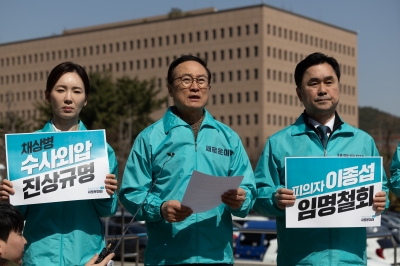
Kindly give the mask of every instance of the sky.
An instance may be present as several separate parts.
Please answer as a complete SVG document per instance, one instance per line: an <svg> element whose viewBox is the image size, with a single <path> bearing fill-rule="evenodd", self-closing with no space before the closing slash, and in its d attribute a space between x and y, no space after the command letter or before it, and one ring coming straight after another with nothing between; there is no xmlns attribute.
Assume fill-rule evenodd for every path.
<svg viewBox="0 0 400 266"><path fill-rule="evenodd" d="M400 117L400 80L398 84L397 76L400 79L400 0L394 0L252 0L140 0L71 0L67 1L43 0L0 0L0 44L61 34L63 30L109 23L158 15L166 14L173 8L179 8L184 11L209 7L213 7L218 10L222 10L263 3L359 33L358 34L358 85L359 93L358 104L363 107L367 105Z"/></svg>

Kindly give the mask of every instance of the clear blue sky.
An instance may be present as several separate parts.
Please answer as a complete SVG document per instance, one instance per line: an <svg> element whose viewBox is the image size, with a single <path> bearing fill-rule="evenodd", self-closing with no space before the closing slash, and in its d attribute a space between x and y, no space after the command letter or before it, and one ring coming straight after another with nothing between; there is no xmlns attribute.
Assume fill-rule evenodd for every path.
<svg viewBox="0 0 400 266"><path fill-rule="evenodd" d="M38 0L32 1L24 0L0 0L0 44L5 43L60 34L63 30L145 17L164 14L168 13L172 7L180 8L184 11L208 7L214 7L220 10L263 3L308 17L351 30L358 32L358 72L359 106L370 106L400 117L400 0L281 0L267 0L263 1L245 0L145 0L71 0L67 1L51 0Z"/></svg>

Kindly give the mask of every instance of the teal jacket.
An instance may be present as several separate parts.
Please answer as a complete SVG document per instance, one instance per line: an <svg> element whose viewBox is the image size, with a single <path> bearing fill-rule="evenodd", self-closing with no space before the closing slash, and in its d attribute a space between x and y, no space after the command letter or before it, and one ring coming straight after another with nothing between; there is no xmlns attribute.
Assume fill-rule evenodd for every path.
<svg viewBox="0 0 400 266"><path fill-rule="evenodd" d="M205 110L205 116L195 141L191 126L175 115L169 108L163 118L141 132L136 139L126 165L119 197L121 202L131 213L135 213L144 200L146 201L138 213L137 220L146 220L148 242L145 253L145 265L171 264L214 263L226 263L233 264L234 260L232 249L232 214L241 217L245 217L252 206L253 200L256 196L256 192L253 172L247 155L237 134L225 125L217 121ZM160 207L163 201L174 200L182 201L186 189L191 175L194 170L210 175L221 176L245 176L240 186L246 191L246 199L240 209L233 210L221 202L219 206L203 213L193 214L180 223L169 223L160 216ZM153 183L154 185L151 192L147 195Z"/></svg>
<svg viewBox="0 0 400 266"><path fill-rule="evenodd" d="M342 265L366 265L366 228L285 228L285 211L278 208L274 196L278 188L285 187L285 157L308 156L379 156L373 139L368 134L341 121L337 113L334 125L334 129L328 141L326 151L312 125L306 124L307 119L305 114L302 114L295 123L270 137L266 144L255 171L255 175L258 195L254 205L254 210L263 215L276 215L278 239L278 255L277 259L278 265L290 266L295 265L327 265L331 266ZM386 175L383 171L383 181L382 185L383 191L388 192Z"/></svg>
<svg viewBox="0 0 400 266"><path fill-rule="evenodd" d="M391 173L391 176L390 180L389 185L390 190L398 197L400 197L400 143L399 143L395 152L393 156L390 169Z"/></svg>
<svg viewBox="0 0 400 266"><path fill-rule="evenodd" d="M23 259L23 265L57 265L62 266L83 265L89 261L95 253L99 253L104 246L104 229L99 217L111 216L115 214L118 206L118 198L115 192L114 195L108 199L85 200L40 204L17 206L22 213L25 220L25 226L23 234L28 243L25 248L25 253ZM117 163L114 150L108 145L108 152L110 173L117 175ZM40 132L53 132L54 130L49 121ZM79 130L86 130L85 126L80 121L79 126Z"/></svg>

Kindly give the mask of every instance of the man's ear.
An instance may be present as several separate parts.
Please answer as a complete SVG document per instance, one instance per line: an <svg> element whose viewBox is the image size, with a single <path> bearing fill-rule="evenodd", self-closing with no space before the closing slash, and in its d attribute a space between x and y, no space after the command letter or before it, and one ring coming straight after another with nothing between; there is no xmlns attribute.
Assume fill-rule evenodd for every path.
<svg viewBox="0 0 400 266"><path fill-rule="evenodd" d="M298 97L298 99L302 102L301 88L300 90L297 86L296 89L296 93Z"/></svg>
<svg viewBox="0 0 400 266"><path fill-rule="evenodd" d="M168 92L170 97L172 97L173 86L169 84L167 84Z"/></svg>

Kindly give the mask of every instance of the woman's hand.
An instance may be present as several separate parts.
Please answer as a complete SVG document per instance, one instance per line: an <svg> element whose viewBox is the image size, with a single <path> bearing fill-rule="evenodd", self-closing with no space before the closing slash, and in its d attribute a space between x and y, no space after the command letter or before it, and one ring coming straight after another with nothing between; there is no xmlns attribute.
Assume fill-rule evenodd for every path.
<svg viewBox="0 0 400 266"><path fill-rule="evenodd" d="M0 182L0 201L8 202L9 204L9 197L10 195L14 195L15 191L14 191L12 182L8 180L4 179Z"/></svg>

